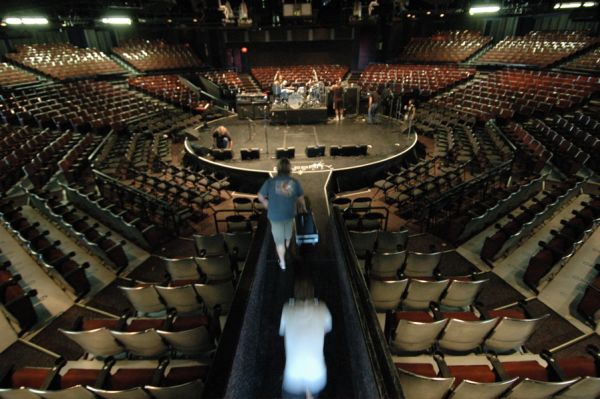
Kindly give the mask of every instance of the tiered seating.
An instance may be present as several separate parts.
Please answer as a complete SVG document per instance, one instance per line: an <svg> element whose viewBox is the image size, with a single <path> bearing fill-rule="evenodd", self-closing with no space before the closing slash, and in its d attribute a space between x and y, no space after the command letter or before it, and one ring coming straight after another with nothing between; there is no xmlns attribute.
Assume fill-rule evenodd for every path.
<svg viewBox="0 0 600 399"><path fill-rule="evenodd" d="M4 202L0 207L0 216L11 233L16 237L26 250L40 265L62 288L74 294L77 298L81 298L87 294L91 287L85 269L90 266L87 262L81 265L72 259L75 253L71 252L66 254L60 249L61 241L52 242L48 231L39 232L38 228L39 222L31 223L21 213L21 209L13 206L11 202Z"/></svg>
<svg viewBox="0 0 600 399"><path fill-rule="evenodd" d="M59 138L62 132L46 129L42 131L38 129L27 127L18 128L9 127L5 128L8 133L0 142L0 182L0 192L5 192L8 190L24 176L24 171L23 166L29 162L41 151L46 147Z"/></svg>
<svg viewBox="0 0 600 399"><path fill-rule="evenodd" d="M162 110L166 108L160 102L103 81L79 81L65 84L26 89L11 95L0 102L1 117L10 124L33 125L62 130L105 132L111 129L124 130L126 120Z"/></svg>
<svg viewBox="0 0 600 399"><path fill-rule="evenodd" d="M589 52L566 63L561 68L580 70L596 72L600 71L600 47L594 50Z"/></svg>
<svg viewBox="0 0 600 399"><path fill-rule="evenodd" d="M29 72L25 71L3 61L0 65L0 86L11 86L23 84L34 83L38 81L37 76Z"/></svg>
<svg viewBox="0 0 600 399"><path fill-rule="evenodd" d="M449 62L456 63L465 61L492 41L492 37L484 36L478 31L464 31L445 31L439 32L431 37L424 38L420 37L415 37L411 39L398 58L403 61L412 62Z"/></svg>
<svg viewBox="0 0 600 399"><path fill-rule="evenodd" d="M207 109L210 103L204 99L200 93L192 91L189 87L182 83L178 75L156 75L154 76L146 76L130 77L128 80L129 87L139 90L147 94L161 99L184 108L186 110L201 113Z"/></svg>
<svg viewBox="0 0 600 399"><path fill-rule="evenodd" d="M588 284L582 297L577 305L577 310L580 315L583 316L586 321L595 327L600 319L600 274L597 274L593 280ZM600 264L596 264L595 267L596 271L600 272Z"/></svg>
<svg viewBox="0 0 600 399"><path fill-rule="evenodd" d="M259 91L259 88L254 85L251 81L243 81L238 73L234 71L212 71L203 73L201 75L218 85L232 93L245 92L254 92Z"/></svg>
<svg viewBox="0 0 600 399"><path fill-rule="evenodd" d="M1 309L6 314L8 321L14 321L22 333L29 329L37 322L38 318L30 298L37 296L37 290L25 290L19 283L21 280L21 275L12 273L12 263L4 255L0 249L0 299Z"/></svg>
<svg viewBox="0 0 600 399"><path fill-rule="evenodd" d="M568 220L561 220L562 227L560 231L551 230L552 237L549 242L540 241L539 245L542 249L530 259L528 266L523 277L524 282L537 293L541 289L559 272L560 268L564 265L595 230L600 220L600 198L596 197L592 199L589 203L581 202L582 209L572 211L573 216Z"/></svg>
<svg viewBox="0 0 600 399"><path fill-rule="evenodd" d="M532 198L533 204L525 208L521 208L522 212L516 216L509 214L511 221L502 226L497 223L496 227L498 231L492 235L487 237L482 247L480 255L483 259L494 260L498 259L516 246L520 242L525 239L541 224L548 219L560 208L578 193L583 183L582 179L573 178L557 185L553 188L545 191L539 196Z"/></svg>
<svg viewBox="0 0 600 399"><path fill-rule="evenodd" d="M126 72L105 54L97 50L89 48L79 48L66 43L54 44L31 44L18 46L16 53L7 53L6 57L20 65L34 69L54 79L61 80L76 78L94 77L99 75L118 74Z"/></svg>
<svg viewBox="0 0 600 399"><path fill-rule="evenodd" d="M491 50L484 54L477 62L481 63L504 64L518 64L538 66L544 68L554 64L583 50L595 43L596 39L590 36L585 32L551 32L533 31L522 37L507 37L494 46Z"/></svg>
<svg viewBox="0 0 600 399"><path fill-rule="evenodd" d="M68 183L73 184L77 182L81 182L84 178L90 174L90 163L88 159L89 155L95 150L102 140L101 136L89 133L79 143L69 150L66 154L58 163L60 169L64 178Z"/></svg>
<svg viewBox="0 0 600 399"><path fill-rule="evenodd" d="M502 132L509 137L518 149L515 155L515 162L524 164L524 169L534 173L540 173L553 156L553 155L546 147L525 130L519 123L510 123L502 127ZM486 125L492 128L497 126L491 120Z"/></svg>
<svg viewBox="0 0 600 399"><path fill-rule="evenodd" d="M150 41L148 40L139 40L126 42L117 47L113 47L113 52L137 69L144 72L162 70L180 69L197 68L202 66L202 62L194 53L188 44L174 45L161 40Z"/></svg>
<svg viewBox="0 0 600 399"><path fill-rule="evenodd" d="M493 355L445 356L437 354L432 357L395 357L394 361L397 366L404 396L408 399L419 399L425 397L433 399L450 398L460 399L475 398L487 399L504 398L526 398L530 399L563 398L595 399L600 393L600 382L598 366L598 348L591 346L587 348L591 356L575 356L556 358L549 352L544 352L540 355L497 356Z"/></svg>
<svg viewBox="0 0 600 399"><path fill-rule="evenodd" d="M475 75L475 68L463 68L456 66L400 65L394 64L369 64L362 72L358 83L366 90L374 90L380 85L389 85L395 94L399 94L412 93L416 91L423 96L431 96L444 89L471 78Z"/></svg>
<svg viewBox="0 0 600 399"><path fill-rule="evenodd" d="M315 70L319 79L325 83L325 85L330 86L339 79L343 78L348 71L347 67L339 65L317 64L313 65L306 65L283 67L277 67L273 66L265 67L256 67L251 69L251 73L258 82L263 91L270 91L275 76L278 70L280 72L282 80L286 80L290 83L297 81L304 84L313 77L313 69Z"/></svg>
<svg viewBox="0 0 600 399"><path fill-rule="evenodd" d="M212 278L218 280L224 277L228 278L229 274L225 265L227 265L224 258L226 255L230 260L235 270L239 264L245 262L253 240L253 231L244 231L242 232L227 232L210 235L194 235L195 247L199 266L208 279Z"/></svg>
<svg viewBox="0 0 600 399"><path fill-rule="evenodd" d="M162 399L173 398L185 398L201 395L204 387L203 381L208 374L209 366L196 360L175 360L163 359L159 362L122 360L108 359L104 362L90 361L67 361L59 357L54 367L26 367L15 369L9 365L0 376L2 382L0 393L1 397L25 397L34 399L51 398L78 399L111 398Z"/></svg>
<svg viewBox="0 0 600 399"><path fill-rule="evenodd" d="M568 176L574 175L586 164L591 155L585 152L568 140L565 140L563 137L540 120L535 119L526 123L524 127L544 144L554 154L552 161L560 170Z"/></svg>
<svg viewBox="0 0 600 399"><path fill-rule="evenodd" d="M37 192L29 192L30 204L37 209L50 220L56 223L79 243L84 246L95 255L102 259L105 263L111 266L117 271L123 270L128 264L128 259L123 248L125 241L117 243L110 238L112 232L108 231L103 233L99 231L99 223L88 223L88 217L69 204L63 204L60 199L48 193Z"/></svg>
<svg viewBox="0 0 600 399"><path fill-rule="evenodd" d="M431 102L442 107L448 107L461 110L486 121L495 117L510 119L517 113L526 116L532 115L535 111L545 115L552 111L569 109L589 98L591 94L599 90L599 83L592 78L582 78L578 76L548 72L532 71L505 70L479 77L469 82L464 86L435 98Z"/></svg>

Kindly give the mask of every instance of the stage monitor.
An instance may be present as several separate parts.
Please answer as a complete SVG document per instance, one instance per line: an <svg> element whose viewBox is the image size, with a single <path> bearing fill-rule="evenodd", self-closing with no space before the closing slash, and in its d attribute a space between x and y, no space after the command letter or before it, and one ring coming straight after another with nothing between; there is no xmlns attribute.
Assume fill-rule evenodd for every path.
<svg viewBox="0 0 600 399"><path fill-rule="evenodd" d="M324 144L319 146L307 146L305 152L306 150L306 156L310 158L315 157L321 157L325 156L325 148Z"/></svg>
<svg viewBox="0 0 600 399"><path fill-rule="evenodd" d="M234 157L233 156L232 150L228 149L212 149L211 154L214 158L216 160L230 160Z"/></svg>
<svg viewBox="0 0 600 399"><path fill-rule="evenodd" d="M276 158L279 159L284 158L293 159L295 156L295 147L289 147L287 148L277 148L276 153Z"/></svg>

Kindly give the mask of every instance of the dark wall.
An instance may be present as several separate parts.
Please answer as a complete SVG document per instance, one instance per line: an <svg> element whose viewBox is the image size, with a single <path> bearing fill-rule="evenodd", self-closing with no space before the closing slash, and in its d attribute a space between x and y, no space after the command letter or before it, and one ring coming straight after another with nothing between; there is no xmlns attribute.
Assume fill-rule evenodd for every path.
<svg viewBox="0 0 600 399"><path fill-rule="evenodd" d="M351 40L338 40L334 41L306 42L287 42L253 43L243 45L248 48L247 58L249 67L260 66L283 65L326 64L332 64L351 65L353 58L353 44ZM228 46L233 49L240 46L231 44Z"/></svg>

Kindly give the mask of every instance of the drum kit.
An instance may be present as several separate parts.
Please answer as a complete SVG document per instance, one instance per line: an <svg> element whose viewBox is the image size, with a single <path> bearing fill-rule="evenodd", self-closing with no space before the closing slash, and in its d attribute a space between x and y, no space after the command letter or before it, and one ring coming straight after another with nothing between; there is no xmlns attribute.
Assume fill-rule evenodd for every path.
<svg viewBox="0 0 600 399"><path fill-rule="evenodd" d="M325 98L325 86L323 82L319 81L309 86L300 86L296 89L293 87L288 87L277 90L273 89L274 99L274 104L286 105L290 108L295 110L304 107L311 107L318 106L324 102Z"/></svg>

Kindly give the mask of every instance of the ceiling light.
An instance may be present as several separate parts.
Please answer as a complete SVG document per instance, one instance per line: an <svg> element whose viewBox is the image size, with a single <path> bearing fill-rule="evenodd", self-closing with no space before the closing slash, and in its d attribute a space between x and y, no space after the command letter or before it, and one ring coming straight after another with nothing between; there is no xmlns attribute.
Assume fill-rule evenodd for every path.
<svg viewBox="0 0 600 399"><path fill-rule="evenodd" d="M102 18L102 22L106 24L119 25L131 25L132 21L131 22L131 18L125 17L109 17L105 18Z"/></svg>
<svg viewBox="0 0 600 399"><path fill-rule="evenodd" d="M427 11L426 13L427 15L431 15L431 11Z"/></svg>
<svg viewBox="0 0 600 399"><path fill-rule="evenodd" d="M588 1L583 3L583 7L594 7L598 5L598 2L592 1Z"/></svg>
<svg viewBox="0 0 600 399"><path fill-rule="evenodd" d="M496 5L488 5L482 6L484 5L480 6L474 6L469 9L469 14L471 15L487 13L494 13L499 11L500 10L500 6Z"/></svg>
<svg viewBox="0 0 600 399"><path fill-rule="evenodd" d="M580 2L568 2L564 3L562 2L560 3L556 3L554 7L554 9L568 9L577 8L581 7L582 3Z"/></svg>
<svg viewBox="0 0 600 399"><path fill-rule="evenodd" d="M48 20L46 18L40 17L25 17L21 18L9 17L4 19L4 22L9 25L22 25L20 24L29 25L44 25L48 24Z"/></svg>
<svg viewBox="0 0 600 399"><path fill-rule="evenodd" d="M441 17L443 18L445 15L444 13L441 13L440 16Z"/></svg>

